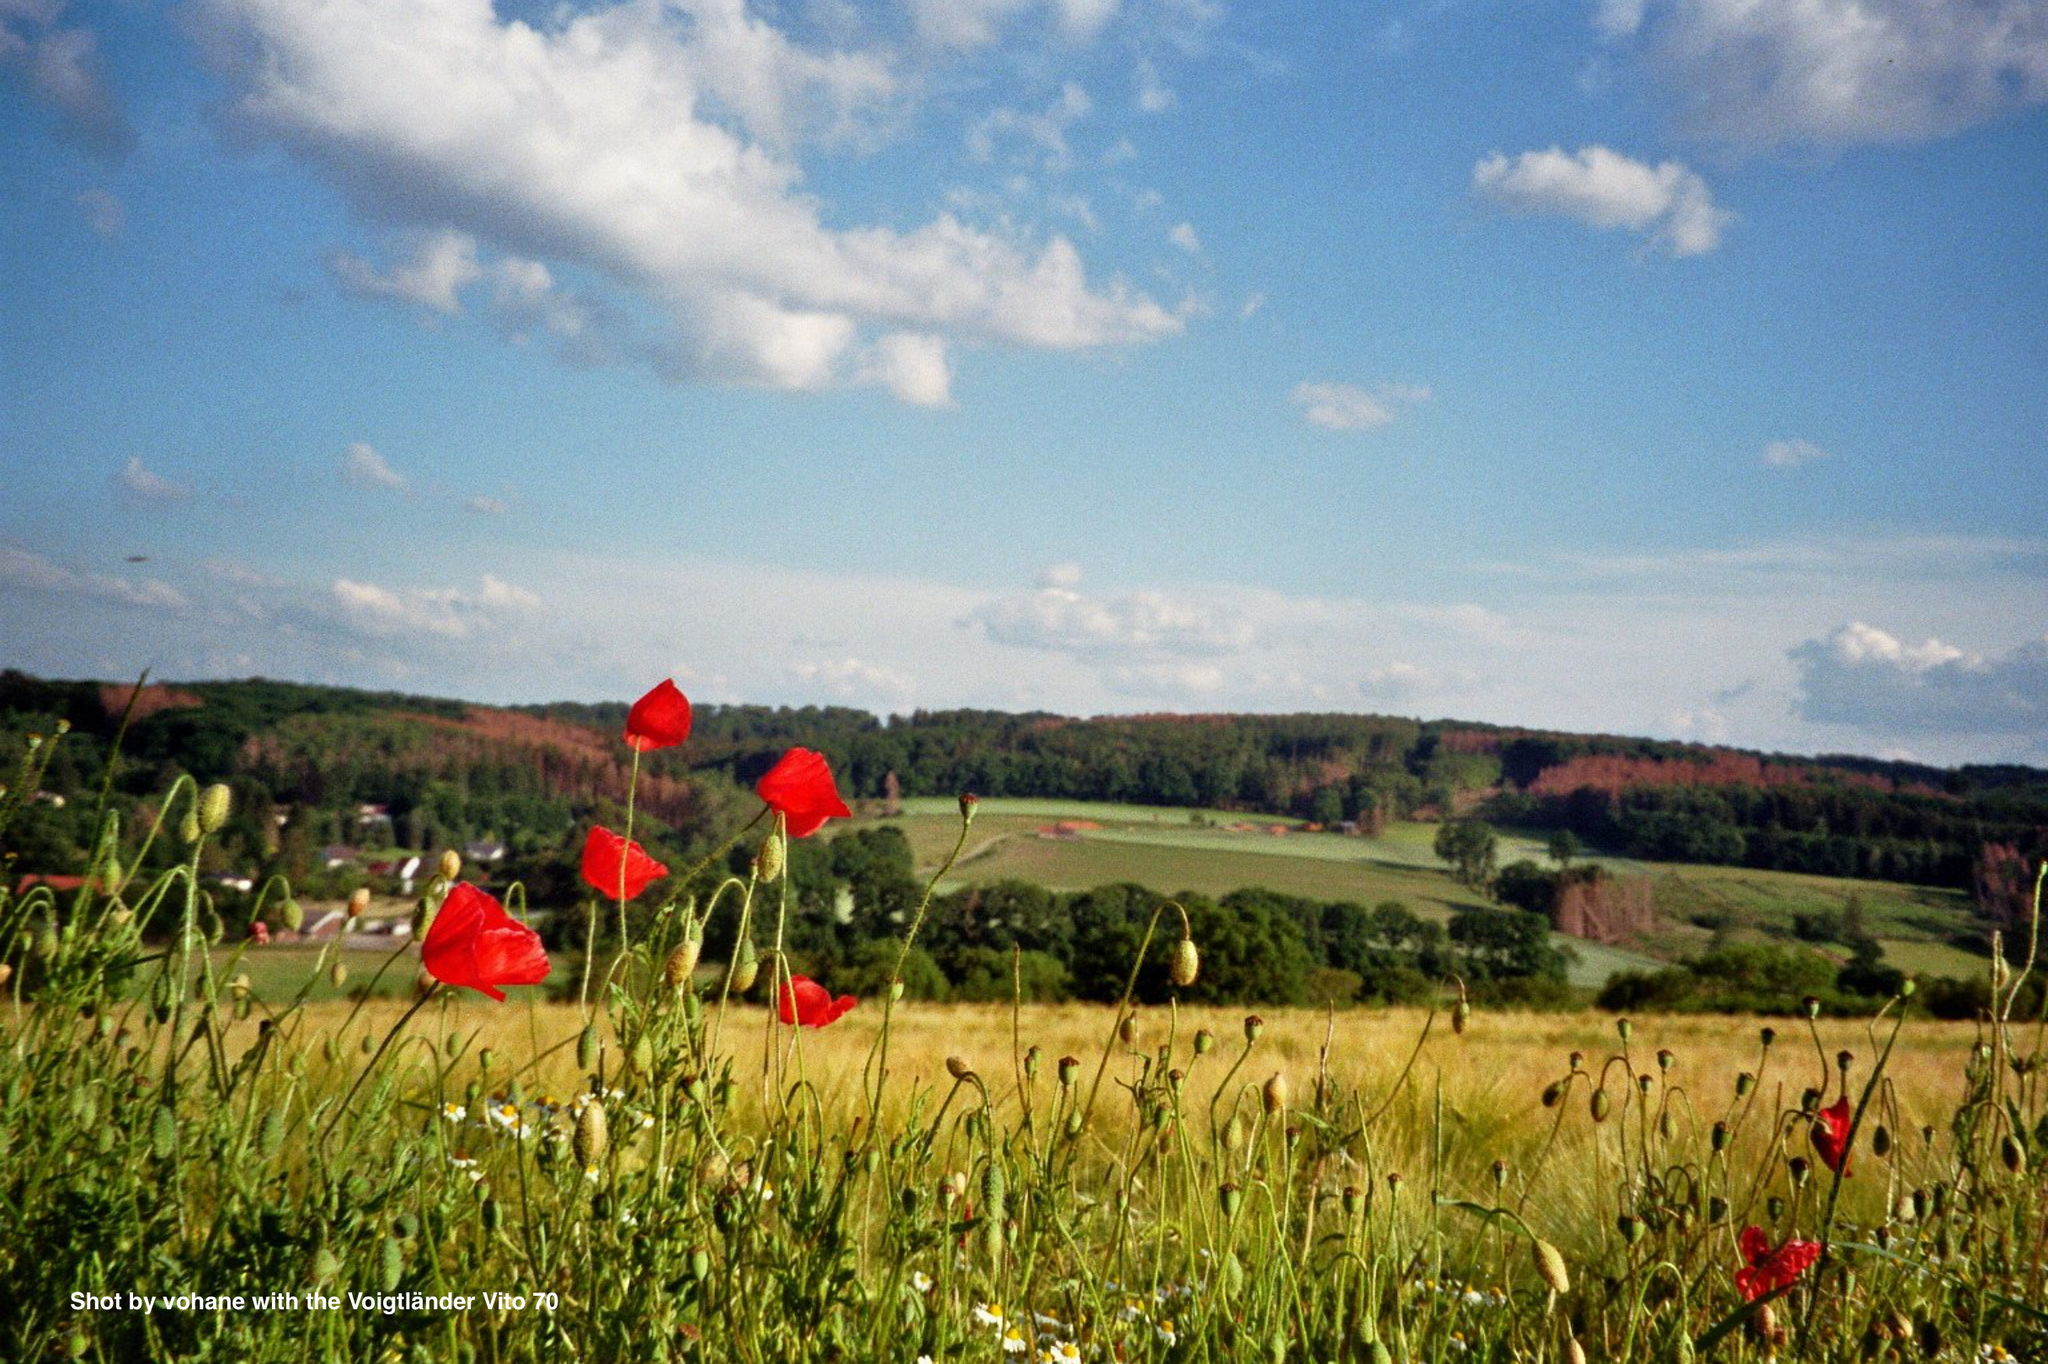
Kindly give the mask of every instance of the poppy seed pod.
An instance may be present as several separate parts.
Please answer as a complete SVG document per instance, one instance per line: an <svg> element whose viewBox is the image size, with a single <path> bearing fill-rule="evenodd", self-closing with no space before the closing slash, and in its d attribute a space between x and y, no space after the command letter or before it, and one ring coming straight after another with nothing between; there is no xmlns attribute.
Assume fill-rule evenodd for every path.
<svg viewBox="0 0 2048 1364"><path fill-rule="evenodd" d="M452 883L459 877L462 869L462 858L452 849L445 849L440 857L438 871L442 880Z"/></svg>
<svg viewBox="0 0 2048 1364"><path fill-rule="evenodd" d="M1625 1044L1631 1040L1633 1030L1631 1018L1623 1017L1616 1021L1617 1032L1621 1041Z"/></svg>
<svg viewBox="0 0 2048 1364"><path fill-rule="evenodd" d="M1214 1049L1216 1042L1215 1034L1207 1028L1197 1029L1193 1041L1194 1052L1198 1056L1207 1054Z"/></svg>
<svg viewBox="0 0 2048 1364"><path fill-rule="evenodd" d="M1169 979L1176 988L1187 988L1195 983L1199 974L1199 953L1191 937L1183 935L1175 944L1169 963Z"/></svg>
<svg viewBox="0 0 2048 1364"><path fill-rule="evenodd" d="M1746 1096L1754 1088L1755 1078L1751 1073L1745 1071L1738 1074L1735 1084L1736 1094L1738 1098Z"/></svg>
<svg viewBox="0 0 2048 1364"><path fill-rule="evenodd" d="M1468 1000L1462 994L1452 1011L1451 1021L1454 1034L1463 1036L1468 1026L1472 1011Z"/></svg>
<svg viewBox="0 0 2048 1364"><path fill-rule="evenodd" d="M1263 1085L1261 1095L1264 1110L1269 1116L1283 1113L1288 1105L1289 1095L1287 1081L1283 1075L1276 1072Z"/></svg>
<svg viewBox="0 0 2048 1364"><path fill-rule="evenodd" d="M578 1164L586 1168L596 1166L605 1155L608 1145L608 1127L606 1115L601 1101L591 1097L578 1116L573 1143L573 1153Z"/></svg>
<svg viewBox="0 0 2048 1364"><path fill-rule="evenodd" d="M1538 1274L1549 1290L1560 1295L1568 1293L1570 1288L1570 1279L1566 1263L1560 1252L1547 1241L1537 1238L1532 1241L1532 1254Z"/></svg>
<svg viewBox="0 0 2048 1364"><path fill-rule="evenodd" d="M742 939L728 974L729 988L733 994L745 994L752 988L758 976L759 966L757 952L751 939Z"/></svg>
<svg viewBox="0 0 2048 1364"><path fill-rule="evenodd" d="M1042 1050L1037 1044L1033 1044L1027 1050L1023 1059L1023 1070L1027 1079L1035 1079L1040 1072L1042 1065Z"/></svg>
<svg viewBox="0 0 2048 1364"><path fill-rule="evenodd" d="M225 824L231 809L231 792L228 786L222 783L214 783L205 788L198 799L197 816L200 831L209 834L217 831Z"/></svg>
<svg viewBox="0 0 2048 1364"><path fill-rule="evenodd" d="M978 809L979 797L972 793L962 793L958 798L960 816L964 824L971 824Z"/></svg>
<svg viewBox="0 0 2048 1364"><path fill-rule="evenodd" d="M780 878L785 865L785 852L780 834L771 831L760 847L755 860L755 864L759 880L765 884L771 884Z"/></svg>
<svg viewBox="0 0 2048 1364"><path fill-rule="evenodd" d="M1263 1033L1265 1026L1265 1021L1258 1014L1246 1015L1244 1022L1244 1032L1247 1043L1255 1043Z"/></svg>
<svg viewBox="0 0 2048 1364"><path fill-rule="evenodd" d="M1056 1065L1056 1072L1059 1083L1064 1087L1071 1087L1075 1082L1081 1062L1071 1054L1060 1057Z"/></svg>
<svg viewBox="0 0 2048 1364"><path fill-rule="evenodd" d="M663 969L665 979L672 990L681 990L690 980L697 964L702 944L701 933L686 931L685 937L665 958Z"/></svg>
<svg viewBox="0 0 2048 1364"><path fill-rule="evenodd" d="M360 918L366 912L372 895L367 887L358 887L351 893L346 910L346 917L350 919Z"/></svg>
<svg viewBox="0 0 2048 1364"><path fill-rule="evenodd" d="M1341 1206L1345 1216L1353 1216L1357 1214L1363 1198L1363 1191L1356 1185L1345 1185L1341 1192Z"/></svg>

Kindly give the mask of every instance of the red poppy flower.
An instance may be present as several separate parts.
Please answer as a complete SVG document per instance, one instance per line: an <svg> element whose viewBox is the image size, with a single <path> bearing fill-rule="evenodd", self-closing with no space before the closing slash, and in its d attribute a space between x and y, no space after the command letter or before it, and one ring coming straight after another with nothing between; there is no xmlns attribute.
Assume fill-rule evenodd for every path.
<svg viewBox="0 0 2048 1364"><path fill-rule="evenodd" d="M779 1013L782 1022L816 1028L831 1024L857 1005L857 1000L851 995L842 995L835 1000L827 990L804 976L794 976L785 984L781 993Z"/></svg>
<svg viewBox="0 0 2048 1364"><path fill-rule="evenodd" d="M263 921L258 920L251 922L249 930L249 937L258 945L267 945L271 939L270 929Z"/></svg>
<svg viewBox="0 0 2048 1364"><path fill-rule="evenodd" d="M1790 1238L1775 1250L1771 1248L1766 1234L1758 1225L1745 1226L1739 1235L1738 1246L1747 1264L1734 1275L1736 1287L1746 1301L1752 1301L1790 1285L1818 1259L1821 1249L1818 1243Z"/></svg>
<svg viewBox="0 0 2048 1364"><path fill-rule="evenodd" d="M473 988L501 1002L506 996L498 986L536 984L548 976L552 967L536 932L511 918L495 898L465 881L450 889L421 946L422 963L429 974L442 983Z"/></svg>
<svg viewBox="0 0 2048 1364"><path fill-rule="evenodd" d="M1850 1101L1846 1094L1835 1104L1819 1112L1818 1119L1810 1130L1810 1139L1822 1162L1832 1171L1848 1176L1850 1130L1852 1118Z"/></svg>
<svg viewBox="0 0 2048 1364"><path fill-rule="evenodd" d="M665 679L640 698L630 709L624 733L625 742L634 749L646 751L675 746L685 741L691 728L692 712L689 701L673 682Z"/></svg>
<svg viewBox="0 0 2048 1364"><path fill-rule="evenodd" d="M830 817L850 818L851 812L839 796L827 760L820 754L800 747L791 749L757 784L757 792L768 805L784 815L789 837L803 837L815 832Z"/></svg>
<svg viewBox="0 0 2048 1364"><path fill-rule="evenodd" d="M640 845L600 826L594 826L587 838L581 861L581 874L586 882L606 897L632 899L641 894L652 881L669 874L666 866L646 853Z"/></svg>

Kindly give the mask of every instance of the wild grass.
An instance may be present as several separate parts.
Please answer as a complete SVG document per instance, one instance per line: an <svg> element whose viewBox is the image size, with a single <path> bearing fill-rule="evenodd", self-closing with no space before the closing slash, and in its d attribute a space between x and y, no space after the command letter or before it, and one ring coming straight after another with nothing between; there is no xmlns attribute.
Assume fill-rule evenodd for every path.
<svg viewBox="0 0 2048 1364"><path fill-rule="evenodd" d="M1453 981L1436 1010L1258 1016L1210 1009L936 1007L871 998L826 1029L792 1028L773 1010L785 907L766 844L753 874L669 903L577 1005L541 1004L530 989L501 1004L421 978L409 944L381 958L327 943L312 955L300 993L239 986L252 950L223 956L194 871L220 812L186 784L163 807L187 863L146 884L129 875L134 849L112 829L81 892L0 900L0 1219L0 1356L25 1360L302 1360L1227 1361L1948 1360L2048 1357L2048 1188L2034 1176L2048 1141L2042 1024L2007 1017L2019 978L1998 980L1991 1015L1972 1026L1914 1022L1905 996L1871 1019L1740 1020L1472 1014ZM766 945L756 987L687 970L692 924L733 913ZM1810 1242L1809 1262L1750 1296L1738 1290L1739 1234L1752 1225L1770 1246ZM316 986L345 953L353 970L413 984L411 998L315 999ZM1810 1138L1837 1113L1848 1129L1846 1161ZM452 886L437 879L417 906L424 930Z"/></svg>

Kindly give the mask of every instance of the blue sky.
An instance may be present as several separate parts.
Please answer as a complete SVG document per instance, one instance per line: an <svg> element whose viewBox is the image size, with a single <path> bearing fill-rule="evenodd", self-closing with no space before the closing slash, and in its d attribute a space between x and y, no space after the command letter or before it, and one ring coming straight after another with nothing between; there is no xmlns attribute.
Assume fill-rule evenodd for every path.
<svg viewBox="0 0 2048 1364"><path fill-rule="evenodd" d="M1942 761L2048 759L2048 0L1614 0L1550 6L1229 4L1228 0L705 0L552 6L463 0L0 0L0 664L58 676L275 676L507 701L631 696L670 673L698 700L1129 711L1365 710Z"/></svg>

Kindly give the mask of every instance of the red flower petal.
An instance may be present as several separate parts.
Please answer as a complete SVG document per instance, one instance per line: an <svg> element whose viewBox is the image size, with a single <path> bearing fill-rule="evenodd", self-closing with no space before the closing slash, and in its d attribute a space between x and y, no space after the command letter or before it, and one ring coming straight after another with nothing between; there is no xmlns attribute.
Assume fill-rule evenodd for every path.
<svg viewBox="0 0 2048 1364"><path fill-rule="evenodd" d="M647 751L674 746L683 743L690 731L693 714L689 701L673 682L665 679L640 698L629 711L624 734L625 743L638 750Z"/></svg>
<svg viewBox="0 0 2048 1364"><path fill-rule="evenodd" d="M805 976L793 976L784 986L780 994L778 1011L782 1022L815 1028L829 1025L856 1006L857 1000L849 995L842 995L835 1001L828 991Z"/></svg>
<svg viewBox="0 0 2048 1364"><path fill-rule="evenodd" d="M1821 1160L1832 1171L1848 1175L1849 1154L1848 1149L1852 1117L1850 1101L1846 1094L1833 1105L1820 1111L1818 1119L1810 1130L1810 1140Z"/></svg>
<svg viewBox="0 0 2048 1364"><path fill-rule="evenodd" d="M1734 1274L1734 1283L1745 1301L1752 1301L1790 1285L1817 1261L1821 1249L1818 1243L1792 1238L1773 1251L1766 1235L1759 1226L1744 1227L1738 1238L1738 1246L1748 1265Z"/></svg>
<svg viewBox="0 0 2048 1364"><path fill-rule="evenodd" d="M829 817L850 818L851 812L839 796L827 761L821 754L800 747L791 749L757 784L757 793L772 808L783 814L789 837L804 837L816 831Z"/></svg>
<svg viewBox="0 0 2048 1364"><path fill-rule="evenodd" d="M422 963L430 975L443 983L476 989L501 1002L505 997L501 985L536 984L547 977L552 967L536 933L510 917L496 899L466 881L450 889L421 946Z"/></svg>
<svg viewBox="0 0 2048 1364"><path fill-rule="evenodd" d="M669 874L666 866L646 853L642 847L601 826L594 826L587 838L581 861L581 874L586 882L607 898L636 899L652 881Z"/></svg>

